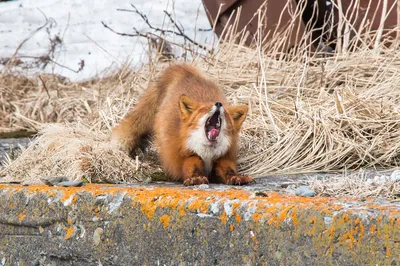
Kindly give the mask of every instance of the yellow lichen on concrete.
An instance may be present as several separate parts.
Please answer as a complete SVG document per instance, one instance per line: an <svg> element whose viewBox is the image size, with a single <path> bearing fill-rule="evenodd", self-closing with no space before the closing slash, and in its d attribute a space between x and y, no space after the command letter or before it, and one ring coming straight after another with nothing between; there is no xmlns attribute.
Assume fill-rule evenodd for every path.
<svg viewBox="0 0 400 266"><path fill-rule="evenodd" d="M26 217L26 210L22 211L18 216L18 219L20 222L24 220Z"/></svg>
<svg viewBox="0 0 400 266"><path fill-rule="evenodd" d="M163 214L160 218L160 222L163 224L164 228L164 229L168 227L170 222L170 218L171 220L170 216L164 214L164 216Z"/></svg>
<svg viewBox="0 0 400 266"><path fill-rule="evenodd" d="M73 233L74 233L74 229L73 227L69 227L65 229L66 233L65 238L64 236L64 240L66 240L70 239Z"/></svg>
<svg viewBox="0 0 400 266"><path fill-rule="evenodd" d="M182 218L185 214L185 211L184 204L181 204L179 207L179 213Z"/></svg>
<svg viewBox="0 0 400 266"><path fill-rule="evenodd" d="M221 216L220 215L220 219L225 225L227 223L227 219L228 219L226 212L223 212Z"/></svg>
<svg viewBox="0 0 400 266"><path fill-rule="evenodd" d="M70 200L73 205L79 199L78 194L85 192L94 196L101 195L115 195L122 193L131 198L133 206L138 206L148 219L152 221L157 209L175 212L181 217L185 216L187 212L210 213L213 204L218 207L220 212L219 217L222 223L227 224L228 218L222 207L224 200L233 201L231 215L237 223L241 223L243 215L240 209L241 204L255 206L256 211L250 215L250 219L256 223L265 222L270 225L278 227L291 221L294 227L300 226L300 219L303 219L302 228L307 228L309 236L316 234L322 220L317 221L317 217L312 216L308 226L304 222L304 218L298 213L303 213L308 210L316 211L323 215L330 215L344 208L342 204L355 199L351 198L341 199L339 203L336 199L317 197L311 198L281 195L277 193L269 193L268 197L252 197L253 193L245 190L228 189L220 191L197 190L188 188L172 188L168 187L154 188L134 187L126 188L109 185L99 185L89 184L83 187L77 187L65 188L61 187L4 185L3 183L0 188L5 193L13 193L22 191L28 195L36 193L43 193L53 198L60 194L63 203ZM351 229L341 233L343 241L358 243L365 235L365 226L361 220L354 218ZM382 212L386 212L389 217L399 217L400 213L398 209L382 206L377 207L371 199L359 204L364 208L374 207ZM380 223L383 217L379 217L369 225L367 237L381 237ZM330 226L331 230L335 231L336 227L349 224L351 212L347 212L340 216L339 221L334 220L337 226ZM399 219L391 218L390 222L392 226L400 225ZM328 241L332 241L334 232L324 234ZM26 218L26 213L20 213L18 218L20 221ZM100 215L99 210L94 210L95 217Z"/></svg>
<svg viewBox="0 0 400 266"><path fill-rule="evenodd" d="M237 211L235 214L235 219L237 223L240 223L241 221L241 217L239 213Z"/></svg>
<svg viewBox="0 0 400 266"><path fill-rule="evenodd" d="M237 235L245 230L250 234L253 240L258 240L254 235L261 236L265 230L272 235L276 232L289 233L292 240L297 241L303 238L311 239L310 249L323 253L328 257L341 252L349 252L349 254L362 254L359 252L379 252L391 259L399 257L399 243L392 241L399 239L400 215L399 209L390 204L381 206L372 200L363 202L358 201L353 209L354 198L335 199L318 197L307 198L269 193L267 197L254 197L254 192L241 189L211 190L199 190L195 188L173 187L133 187L127 188L108 185L93 185L89 184L79 188L70 188L39 186L0 185L0 193L5 194L22 193L28 197L39 194L44 195L40 199L40 206L45 206L49 203L50 208L65 208L68 212L68 217L64 217L62 221L66 226L65 239L73 238L74 233L77 229L76 218L69 210L81 210L78 206L84 206L84 211L89 213L90 217L98 221L104 216L112 219L125 211L134 209L135 213L139 212L144 231L151 232L162 226L176 238L183 237L173 231L186 225L188 221L196 221L198 228L206 228L209 217L217 218L218 224L214 226L215 230L235 231L232 236ZM34 210L29 206L24 210L18 203L16 207L11 205L13 222L30 223L32 215L40 215L40 211ZM124 205L110 214L110 204L120 199L122 193L124 198ZM94 234L94 244L99 245L101 239L106 244L108 231L104 229L105 235L101 238L101 234ZM97 205L97 198L92 203L90 199L100 195L105 196L107 200ZM88 204L83 199L89 198ZM131 204L126 205L126 198ZM102 232L100 228L96 232Z"/></svg>

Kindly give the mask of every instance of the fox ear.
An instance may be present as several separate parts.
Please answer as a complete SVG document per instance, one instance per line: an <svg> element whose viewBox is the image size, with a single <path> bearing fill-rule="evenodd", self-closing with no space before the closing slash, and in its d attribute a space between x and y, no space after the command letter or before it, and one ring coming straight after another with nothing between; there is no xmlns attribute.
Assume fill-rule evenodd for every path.
<svg viewBox="0 0 400 266"><path fill-rule="evenodd" d="M184 119L188 118L195 109L197 109L199 104L193 99L183 94L183 95L180 96L179 105L180 110L182 119Z"/></svg>
<svg viewBox="0 0 400 266"><path fill-rule="evenodd" d="M230 106L226 108L227 110L227 111L232 119L233 123L233 125L236 131L239 131L244 120L245 120L248 110L248 106L246 105L241 105L239 106Z"/></svg>

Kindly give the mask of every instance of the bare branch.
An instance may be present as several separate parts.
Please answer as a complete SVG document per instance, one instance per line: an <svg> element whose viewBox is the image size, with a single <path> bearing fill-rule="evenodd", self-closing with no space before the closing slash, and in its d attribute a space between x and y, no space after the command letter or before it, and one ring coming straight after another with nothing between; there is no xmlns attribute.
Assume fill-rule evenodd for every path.
<svg viewBox="0 0 400 266"><path fill-rule="evenodd" d="M172 18L172 15L168 12L164 10L164 12L168 17L171 22L177 30L178 31L155 27L151 24L147 16L138 10L135 5L131 4L133 10L125 9L117 9L118 11L134 13L139 15L149 28L155 31L156 32L160 32L162 36L163 35L167 33L173 34L181 37L185 39L184 40L189 42L198 47L201 49L208 51L207 47L197 42L191 38L186 34L185 34L183 26ZM125 33L117 32L112 29L103 22L102 21L103 26L107 28L117 34L123 36L136 37L140 36L141 37L147 37L147 35L141 33L135 28L132 29L136 32L133 34L129 34ZM156 36L158 35L152 34Z"/></svg>
<svg viewBox="0 0 400 266"><path fill-rule="evenodd" d="M147 38L148 36L139 32L134 28L132 29L136 32L134 34L130 34L126 33L118 32L113 29L106 24L103 21L101 22L104 27L108 29L114 33L115 33L121 36L136 37L143 37Z"/></svg>

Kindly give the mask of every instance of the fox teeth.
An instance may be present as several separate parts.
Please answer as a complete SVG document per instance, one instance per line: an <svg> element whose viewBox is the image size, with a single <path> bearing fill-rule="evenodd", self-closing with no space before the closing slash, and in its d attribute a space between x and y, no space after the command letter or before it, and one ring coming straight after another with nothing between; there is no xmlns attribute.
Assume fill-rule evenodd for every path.
<svg viewBox="0 0 400 266"><path fill-rule="evenodd" d="M218 121L216 125L218 128L220 126L221 120L219 118Z"/></svg>

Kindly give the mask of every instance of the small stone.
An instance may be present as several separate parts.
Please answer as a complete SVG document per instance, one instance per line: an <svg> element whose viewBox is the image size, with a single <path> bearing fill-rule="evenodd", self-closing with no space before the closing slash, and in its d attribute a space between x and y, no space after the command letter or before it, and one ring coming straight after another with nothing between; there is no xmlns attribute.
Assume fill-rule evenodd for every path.
<svg viewBox="0 0 400 266"><path fill-rule="evenodd" d="M82 181L65 181L61 182L55 185L58 185L56 186L71 187L80 187L84 185L84 182Z"/></svg>
<svg viewBox="0 0 400 266"><path fill-rule="evenodd" d="M288 185L285 189L284 191L289 194L291 195L295 195L296 186L292 184L290 185Z"/></svg>
<svg viewBox="0 0 400 266"><path fill-rule="evenodd" d="M325 216L324 219L324 223L327 225L331 224L333 219L331 218L333 217Z"/></svg>
<svg viewBox="0 0 400 266"><path fill-rule="evenodd" d="M52 186L56 185L61 182L69 181L69 179L67 177L63 176L48 176L44 177L41 177L40 180L45 184L49 186Z"/></svg>
<svg viewBox="0 0 400 266"><path fill-rule="evenodd" d="M310 188L307 186L301 186L297 188L295 192L295 195L300 196L309 197L313 197L315 196L315 192Z"/></svg>
<svg viewBox="0 0 400 266"><path fill-rule="evenodd" d="M388 180L389 182L389 176L383 175L379 175L381 176L375 176L373 179L374 182L373 183L380 185L382 185L386 183Z"/></svg>
<svg viewBox="0 0 400 266"><path fill-rule="evenodd" d="M390 179L393 183L394 182L400 181L400 170L396 170L390 175Z"/></svg>
<svg viewBox="0 0 400 266"><path fill-rule="evenodd" d="M266 192L262 191L257 191L256 193L255 191L255 196L264 197L268 197L268 194Z"/></svg>
<svg viewBox="0 0 400 266"><path fill-rule="evenodd" d="M368 178L366 181L366 185L372 185L374 182L375 181L371 178Z"/></svg>

